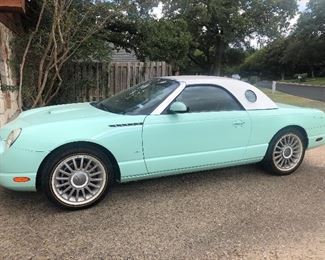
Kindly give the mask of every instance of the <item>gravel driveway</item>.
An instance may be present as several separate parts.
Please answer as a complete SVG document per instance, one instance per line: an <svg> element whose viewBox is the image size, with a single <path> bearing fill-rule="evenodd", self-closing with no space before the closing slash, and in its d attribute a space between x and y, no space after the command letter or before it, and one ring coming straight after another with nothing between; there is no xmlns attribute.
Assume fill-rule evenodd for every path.
<svg viewBox="0 0 325 260"><path fill-rule="evenodd" d="M239 167L138 182L115 186L107 198L95 208L77 212L66 212L52 207L40 194L11 192L0 189L0 259L48 258L109 259L157 259L218 259L325 259L325 146L308 152L301 168L293 175L285 177L275 177L266 174L255 165Z"/></svg>

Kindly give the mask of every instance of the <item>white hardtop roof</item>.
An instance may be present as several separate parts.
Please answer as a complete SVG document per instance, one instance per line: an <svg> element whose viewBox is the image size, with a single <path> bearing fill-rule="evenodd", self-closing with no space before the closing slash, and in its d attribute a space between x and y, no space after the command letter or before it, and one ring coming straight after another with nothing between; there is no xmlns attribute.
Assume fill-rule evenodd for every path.
<svg viewBox="0 0 325 260"><path fill-rule="evenodd" d="M256 87L248 83L235 79L223 77L209 76L197 76L172 76L160 77L163 78L170 79L185 83L186 85L203 84L216 85L222 87L232 93L243 106L246 110L267 109L273 109L278 108L276 104L266 95ZM245 94L247 90L251 90L256 94L257 98L256 102L251 102L246 98Z"/></svg>

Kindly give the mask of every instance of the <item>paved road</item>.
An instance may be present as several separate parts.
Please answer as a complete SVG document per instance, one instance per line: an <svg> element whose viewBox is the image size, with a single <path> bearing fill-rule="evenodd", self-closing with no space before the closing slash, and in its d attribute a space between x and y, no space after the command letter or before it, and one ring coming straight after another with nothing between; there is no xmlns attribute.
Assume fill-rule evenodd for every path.
<svg viewBox="0 0 325 260"><path fill-rule="evenodd" d="M171 177L126 184L114 187L109 197L92 209L76 212L67 212L51 207L40 194L11 192L0 189L0 259L54 258L59 259L75 258L82 259L158 259L263 259L325 259L325 147L309 151L303 164L296 174L285 177L275 177L266 174L255 165Z"/></svg>
<svg viewBox="0 0 325 260"><path fill-rule="evenodd" d="M280 91L289 94L306 98L314 100L321 101L325 102L325 87L305 86L299 86L292 84L277 83L276 87L278 91ZM255 84L259 87L262 87L271 89L272 87L272 82L268 81L262 81Z"/></svg>

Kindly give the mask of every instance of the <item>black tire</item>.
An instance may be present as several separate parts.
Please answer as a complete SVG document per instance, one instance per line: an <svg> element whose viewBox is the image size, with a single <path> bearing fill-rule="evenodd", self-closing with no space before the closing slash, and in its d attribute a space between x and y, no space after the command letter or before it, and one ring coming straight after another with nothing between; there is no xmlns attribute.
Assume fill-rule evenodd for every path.
<svg viewBox="0 0 325 260"><path fill-rule="evenodd" d="M73 210L85 209L93 206L100 202L105 196L108 193L110 184L113 184L114 176L113 167L107 155L100 149L94 146L81 144L83 145L74 144L76 145L67 146L61 149L55 150L47 159L43 167L40 172L41 188L44 193L49 200L57 206L64 209ZM54 190L52 182L54 177L54 173L61 163L68 158L73 156L89 156L100 163L102 167L103 171L103 182L106 182L102 186L95 199L87 203L85 198L85 203L81 205L72 205L63 201L63 198L59 196L58 192ZM92 196L92 192L87 195ZM71 183L71 178L70 177L69 183ZM79 189L78 194L81 192Z"/></svg>
<svg viewBox="0 0 325 260"><path fill-rule="evenodd" d="M265 170L274 175L280 176L289 175L296 171L298 169L302 162L304 158L306 147L306 139L304 135L299 129L293 127L289 127L279 131L272 139L269 145L268 149L264 158L262 162L262 165ZM273 155L274 155L274 151L275 147L281 139L289 135L291 135L296 137L300 140L301 144L301 154L300 158L296 160L291 169L288 166L288 170L284 170L279 168L279 166L277 166L276 160Z"/></svg>

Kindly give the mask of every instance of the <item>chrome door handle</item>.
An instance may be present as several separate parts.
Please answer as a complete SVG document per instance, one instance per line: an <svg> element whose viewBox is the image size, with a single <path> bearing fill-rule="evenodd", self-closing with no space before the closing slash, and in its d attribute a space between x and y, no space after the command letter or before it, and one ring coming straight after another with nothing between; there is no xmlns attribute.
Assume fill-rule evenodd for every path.
<svg viewBox="0 0 325 260"><path fill-rule="evenodd" d="M236 120L238 121L234 121L233 124L235 127L242 126L246 123L245 122L241 120Z"/></svg>

